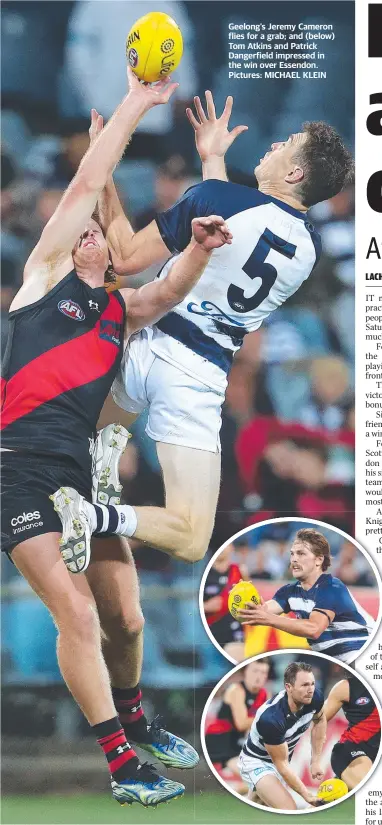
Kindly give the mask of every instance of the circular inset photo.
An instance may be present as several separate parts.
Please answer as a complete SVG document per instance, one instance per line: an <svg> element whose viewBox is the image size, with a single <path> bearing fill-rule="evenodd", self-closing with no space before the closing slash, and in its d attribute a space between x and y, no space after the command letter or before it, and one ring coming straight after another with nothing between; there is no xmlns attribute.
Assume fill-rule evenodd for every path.
<svg viewBox="0 0 382 825"><path fill-rule="evenodd" d="M381 732L381 709L374 692L361 677L346 665L342 665L325 655L295 649L258 657L236 667L219 682L209 697L202 716L201 737L204 755L213 773L226 790L251 805L289 814L316 811L344 800L363 785L379 761Z"/></svg>
<svg viewBox="0 0 382 825"><path fill-rule="evenodd" d="M340 530L321 522L304 519L282 518L260 523L241 531L220 548L211 559L202 577L199 601L203 624L212 642L234 664L254 655L280 649L299 648L325 653L342 662L352 663L376 633L380 618L380 575L373 560L355 540Z"/></svg>

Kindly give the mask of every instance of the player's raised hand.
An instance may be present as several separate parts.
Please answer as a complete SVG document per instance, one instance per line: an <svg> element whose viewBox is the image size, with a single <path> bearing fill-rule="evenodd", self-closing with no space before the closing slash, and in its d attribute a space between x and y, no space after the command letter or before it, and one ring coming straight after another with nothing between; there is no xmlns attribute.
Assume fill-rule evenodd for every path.
<svg viewBox="0 0 382 825"><path fill-rule="evenodd" d="M195 131L195 139L197 150L202 162L206 162L212 156L223 157L236 138L249 128L245 125L240 125L229 131L229 122L232 111L233 99L231 96L227 97L226 103L222 115L218 119L216 115L214 101L211 91L205 91L207 114L206 115L199 97L195 97L194 101L196 117L190 108L186 108L186 114L188 119Z"/></svg>
<svg viewBox="0 0 382 825"><path fill-rule="evenodd" d="M172 82L169 75L156 83L152 84L145 83L140 81L128 64L127 69L127 73L129 94L142 101L148 110L157 105L166 104L180 84Z"/></svg>
<svg viewBox="0 0 382 825"><path fill-rule="evenodd" d="M102 115L99 114L96 109L91 109L91 122L89 130L90 145L92 145L98 136L102 131L104 123Z"/></svg>
<svg viewBox="0 0 382 825"><path fill-rule="evenodd" d="M192 235L195 240L205 251L210 252L214 249L219 248L226 244L231 244L233 236L223 218L215 215L193 219L191 224L192 228Z"/></svg>

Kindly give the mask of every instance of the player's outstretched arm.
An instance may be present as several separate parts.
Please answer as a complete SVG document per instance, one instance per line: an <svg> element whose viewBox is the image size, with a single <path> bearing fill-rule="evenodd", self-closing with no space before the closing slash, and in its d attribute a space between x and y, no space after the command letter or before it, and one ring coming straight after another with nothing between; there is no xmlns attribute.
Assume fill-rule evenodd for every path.
<svg viewBox="0 0 382 825"><path fill-rule="evenodd" d="M226 103L220 119L216 117L215 105L211 91L205 91L207 115L198 96L194 98L196 117L190 108L186 108L186 115L194 130L196 147L202 163L203 180L214 179L228 181L224 159L227 151L237 137L249 128L245 125L237 126L229 132L229 120L232 112L233 100L231 96L227 97Z"/></svg>
<svg viewBox="0 0 382 825"><path fill-rule="evenodd" d="M349 702L349 682L345 679L336 683L331 690L324 704L324 713L327 721L329 721L339 712L344 702Z"/></svg>
<svg viewBox="0 0 382 825"><path fill-rule="evenodd" d="M39 242L33 251L27 263L26 274L36 270L36 265L44 261L54 260L55 266L59 260L69 256L75 243L92 214L99 196L114 168L122 156L124 149L139 121L153 106L168 102L177 85L171 82L168 78L153 87L142 85L129 69L128 71L129 91L104 128L86 152L72 181L63 196L54 214L44 229Z"/></svg>
<svg viewBox="0 0 382 825"><path fill-rule="evenodd" d="M308 790L304 784L294 772L291 767L288 758L288 747L285 743L274 745L263 744L271 757L276 769L282 777L290 789L296 792L309 804L315 806L317 803L317 798L312 794Z"/></svg>
<svg viewBox="0 0 382 825"><path fill-rule="evenodd" d="M325 714L322 708L313 718L311 732L311 763L310 770L312 779L321 782L324 777L324 772L321 767L320 762L323 747L326 739L327 727L327 722Z"/></svg>
<svg viewBox="0 0 382 825"><path fill-rule="evenodd" d="M184 299L200 278L209 260L213 250L232 243L232 235L227 225L220 216L213 215L206 217L192 219L192 238L182 255L175 262L165 278L146 284L138 289L122 289L121 292L125 300L127 312L127 332L131 333L157 321Z"/></svg>

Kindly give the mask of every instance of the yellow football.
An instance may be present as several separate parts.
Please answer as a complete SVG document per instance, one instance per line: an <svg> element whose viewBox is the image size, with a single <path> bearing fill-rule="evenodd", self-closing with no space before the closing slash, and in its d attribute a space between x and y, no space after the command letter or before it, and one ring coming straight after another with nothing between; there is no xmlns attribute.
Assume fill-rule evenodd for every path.
<svg viewBox="0 0 382 825"><path fill-rule="evenodd" d="M260 604L261 600L257 590L251 581L241 581L231 589L228 599L228 607L232 616L239 621L240 621L237 610L244 608L245 604L252 602L256 604Z"/></svg>
<svg viewBox="0 0 382 825"><path fill-rule="evenodd" d="M348 788L346 784L343 780L334 777L321 783L318 789L317 796L320 799L326 804L339 799L348 793Z"/></svg>
<svg viewBox="0 0 382 825"><path fill-rule="evenodd" d="M126 42L126 53L128 62L134 72L139 79L149 83L158 81L173 72L179 64L183 53L183 41L181 32L175 21L167 14L160 12L150 12L137 20L128 34Z"/></svg>

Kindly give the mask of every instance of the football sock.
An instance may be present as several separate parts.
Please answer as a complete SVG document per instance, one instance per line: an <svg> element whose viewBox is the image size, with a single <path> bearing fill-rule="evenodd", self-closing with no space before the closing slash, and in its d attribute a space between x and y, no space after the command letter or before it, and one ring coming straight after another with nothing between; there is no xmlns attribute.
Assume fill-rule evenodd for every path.
<svg viewBox="0 0 382 825"><path fill-rule="evenodd" d="M135 776L139 761L137 755L131 746L126 740L126 736L118 716L111 719L93 726L98 741L106 757L111 775L118 783L130 777Z"/></svg>
<svg viewBox="0 0 382 825"><path fill-rule="evenodd" d="M137 525L137 517L134 508L129 505L93 505L88 502L84 502L86 513L88 517L92 533L99 535L120 535L130 537L134 535Z"/></svg>
<svg viewBox="0 0 382 825"><path fill-rule="evenodd" d="M152 737L148 729L148 722L144 714L141 703L142 694L138 684L136 687L123 689L117 688L112 688L112 693L115 706L121 723L127 736L137 743L142 742L148 743L152 741Z"/></svg>

